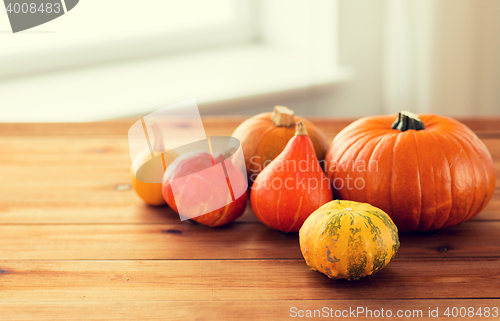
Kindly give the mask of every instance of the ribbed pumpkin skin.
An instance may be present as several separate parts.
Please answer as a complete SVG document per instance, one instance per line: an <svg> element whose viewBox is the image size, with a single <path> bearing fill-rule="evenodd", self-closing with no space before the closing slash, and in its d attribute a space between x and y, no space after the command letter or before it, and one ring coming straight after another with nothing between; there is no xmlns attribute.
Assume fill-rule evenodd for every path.
<svg viewBox="0 0 500 321"><path fill-rule="evenodd" d="M324 274L333 279L346 279L350 281L374 274L386 266L394 257L400 245L397 228L388 215L379 209L372 206L370 204L335 200L322 206L310 215L303 225L299 232L300 247L305 260L309 267Z"/></svg>
<svg viewBox="0 0 500 321"><path fill-rule="evenodd" d="M332 183L335 197L345 199L370 203L389 214L401 232L420 231L429 231L456 225L471 219L483 209L492 197L495 187L495 172L491 156L486 147L470 129L458 121L446 117L434 115L419 115L426 129L401 131L390 127L398 115L363 118L349 125L336 136L326 158L327 174ZM346 180L349 176L352 184L358 177L366 183L363 188L347 188ZM344 186L338 188L343 180Z"/></svg>
<svg viewBox="0 0 500 321"><path fill-rule="evenodd" d="M204 225L215 227L225 225L231 223L243 214L246 208L248 193L247 189L240 197L231 202L231 195L227 194L227 185L222 186L214 185L210 191L204 190L202 186L196 183L206 180L212 181L207 175L196 175L197 172L206 168L207 162L211 162L212 157L209 153L203 152L194 152L177 158L168 168L163 179L163 196L168 204L175 212L179 213L177 202L181 202L185 207L189 207L192 213L205 213L204 208L214 194L218 194L227 195L227 200L229 204L218 209L190 219ZM240 184L246 186L245 176L237 167L226 164L226 170L233 179L231 182L234 186ZM170 182L177 177L189 176L189 179L186 184L180 195L177 195L177 200L174 196ZM217 181L217 177L213 177L213 181ZM212 173L213 175L217 175L217 173ZM228 178L225 179L229 182Z"/></svg>
<svg viewBox="0 0 500 321"><path fill-rule="evenodd" d="M273 228L285 232L298 232L303 223L310 214L320 206L332 200L332 193L326 176L321 168L317 159L311 142L308 136L294 136L288 143L284 151L258 175L251 190L251 203L255 214L260 221Z"/></svg>
<svg viewBox="0 0 500 321"><path fill-rule="evenodd" d="M277 127L271 120L272 113L261 113L244 121L234 132L232 136L240 140L245 159L246 168L249 179L249 185L251 185L261 170L281 153L289 141L295 134L296 126L286 127ZM295 122L302 120L307 130L309 137L313 144L318 160L324 160L329 144L323 133L314 125L310 122L300 117L295 116Z"/></svg>

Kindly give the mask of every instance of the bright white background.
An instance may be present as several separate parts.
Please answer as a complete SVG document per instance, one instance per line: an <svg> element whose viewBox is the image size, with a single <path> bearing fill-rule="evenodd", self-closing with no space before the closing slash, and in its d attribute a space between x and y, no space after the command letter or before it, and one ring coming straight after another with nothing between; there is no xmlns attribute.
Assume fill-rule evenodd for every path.
<svg viewBox="0 0 500 321"><path fill-rule="evenodd" d="M202 114L253 114L271 109L276 104L286 105L303 115L360 116L407 110L455 115L487 115L500 113L500 8L500 0L315 0L309 1L287 0L190 0L186 1L148 0L138 2L114 0L82 0L73 10L60 18L24 32L12 34L6 13L0 9L0 121L89 121L145 114L178 101L196 97Z"/></svg>

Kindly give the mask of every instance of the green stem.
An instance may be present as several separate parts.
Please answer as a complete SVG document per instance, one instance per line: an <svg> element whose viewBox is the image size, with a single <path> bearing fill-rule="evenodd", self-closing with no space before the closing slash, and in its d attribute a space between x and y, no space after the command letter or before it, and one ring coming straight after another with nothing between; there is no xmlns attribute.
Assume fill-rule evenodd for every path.
<svg viewBox="0 0 500 321"><path fill-rule="evenodd" d="M403 111L399 113L398 117L392 125L391 129L395 129L405 132L403 131L412 130L421 130L425 129L425 127L419 116L415 114L408 111Z"/></svg>

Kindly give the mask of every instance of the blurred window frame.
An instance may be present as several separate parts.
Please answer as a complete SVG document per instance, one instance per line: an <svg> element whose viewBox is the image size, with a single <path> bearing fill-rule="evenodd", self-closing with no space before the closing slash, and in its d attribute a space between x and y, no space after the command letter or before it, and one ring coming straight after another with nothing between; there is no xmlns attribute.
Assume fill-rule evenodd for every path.
<svg viewBox="0 0 500 321"><path fill-rule="evenodd" d="M106 63L105 54L96 50L92 56L100 62L88 64L93 59L91 54L81 66L61 66L47 70L38 70L36 75L27 73L14 80L0 79L0 94L8 104L13 104L8 112L0 115L0 121L17 122L63 122L92 121L143 114L179 101L195 98L202 114L220 113L224 102L258 99L272 95L285 95L319 89L323 90L352 79L352 71L347 67L338 65L338 0L317 0L313 1L291 0L242 0L242 6L249 5L246 15L253 23L244 23L219 39L219 47L212 42L202 50L199 42L196 48L181 44L170 54L163 54L161 48L156 48L158 55L148 56L113 56L113 64ZM36 66L50 66L50 56L44 65L37 61ZM27 65L36 63L24 60ZM58 97L49 101L50 97Z"/></svg>

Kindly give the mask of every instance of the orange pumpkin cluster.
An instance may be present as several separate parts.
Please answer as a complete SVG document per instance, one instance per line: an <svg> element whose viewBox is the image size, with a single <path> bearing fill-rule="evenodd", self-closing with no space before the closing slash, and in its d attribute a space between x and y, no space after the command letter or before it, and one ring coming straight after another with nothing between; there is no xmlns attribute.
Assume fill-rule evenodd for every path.
<svg viewBox="0 0 500 321"><path fill-rule="evenodd" d="M294 115L293 111L283 106L276 106L274 112L260 114L246 120L234 131L233 136L239 139L244 154L252 208L260 221L273 228L286 232L297 232L311 213L334 198L369 203L387 213L402 232L428 231L460 224L477 215L487 204L491 198L495 187L495 173L491 156L485 146L471 130L461 123L453 119L435 115L415 115L406 111L396 115L368 117L355 121L340 132L329 146L324 134L310 122ZM132 173L133 186L137 192L149 205L160 205L166 202L176 211L177 207L169 189L169 178L164 179L163 186L156 184L138 183ZM226 207L198 217L196 221L209 226L217 226L227 224L239 217L244 212L247 198L246 194ZM190 159L182 161L172 161L171 167L182 166L188 162L197 163Z"/></svg>

